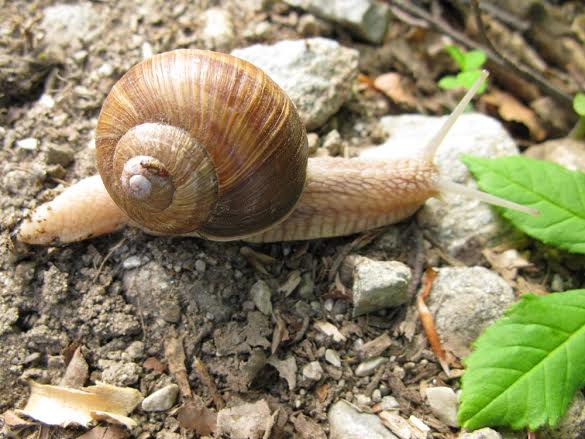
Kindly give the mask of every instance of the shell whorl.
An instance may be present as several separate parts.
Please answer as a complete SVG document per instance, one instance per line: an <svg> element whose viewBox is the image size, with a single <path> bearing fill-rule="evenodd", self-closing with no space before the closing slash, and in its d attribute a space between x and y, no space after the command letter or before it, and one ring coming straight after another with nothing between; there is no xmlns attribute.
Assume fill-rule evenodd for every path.
<svg viewBox="0 0 585 439"><path fill-rule="evenodd" d="M308 152L304 127L290 99L265 73L247 62L225 54L195 50L178 50L157 55L135 66L115 84L101 111L96 134L96 144L98 168L109 194L131 219L147 230L165 234L196 233L218 239L229 239L260 232L285 219L298 203L305 184Z"/></svg>

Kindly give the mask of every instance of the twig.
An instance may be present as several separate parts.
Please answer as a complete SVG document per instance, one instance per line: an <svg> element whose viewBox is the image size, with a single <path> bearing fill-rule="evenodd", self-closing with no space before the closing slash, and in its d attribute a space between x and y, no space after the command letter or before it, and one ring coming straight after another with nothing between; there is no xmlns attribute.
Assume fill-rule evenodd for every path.
<svg viewBox="0 0 585 439"><path fill-rule="evenodd" d="M450 371L445 352L442 346L434 324L432 315L425 303L425 300L428 296L432 288L434 277L435 279L437 273L433 270L429 268L426 272L423 281L423 285L420 293L417 299L417 307L422 325L430 345L447 377L450 377Z"/></svg>
<svg viewBox="0 0 585 439"><path fill-rule="evenodd" d="M101 262L95 275L94 274L93 282L95 282L98 278L105 264L112 255L126 240L125 236L117 243L112 247L106 255Z"/></svg>
<svg viewBox="0 0 585 439"><path fill-rule="evenodd" d="M478 0L470 0L472 10L479 33L487 46L500 60L502 64L508 67L516 73L528 80L535 83L542 91L568 106L572 106L572 98L568 95L555 87L551 83L547 81L539 74L532 71L519 63L515 63L508 58L499 51L495 47L487 35L483 21L481 17L481 12Z"/></svg>
<svg viewBox="0 0 585 439"><path fill-rule="evenodd" d="M422 19L434 26L439 31L449 36L458 43L468 48L484 51L490 60L503 67L510 67L499 54L499 53L484 45L477 43L462 33L454 29L441 19L430 14L428 12L406 0L388 0L389 3L402 9L411 15ZM514 71L523 78L534 83L545 93L549 95L565 105L572 106L572 98L567 94L558 89L544 78L527 67L522 67L522 69L514 69Z"/></svg>

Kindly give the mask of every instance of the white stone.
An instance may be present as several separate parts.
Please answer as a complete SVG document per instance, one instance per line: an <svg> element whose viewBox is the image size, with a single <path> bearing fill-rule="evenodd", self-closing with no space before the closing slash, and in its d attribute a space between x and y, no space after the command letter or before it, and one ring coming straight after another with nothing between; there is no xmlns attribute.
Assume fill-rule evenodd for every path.
<svg viewBox="0 0 585 439"><path fill-rule="evenodd" d="M377 368L383 364L387 362L388 359L383 357L377 357L379 358L374 358L363 362L358 365L355 371L355 375L361 377L372 375L375 373Z"/></svg>
<svg viewBox="0 0 585 439"><path fill-rule="evenodd" d="M317 321L314 326L321 332L327 336L332 338L334 342L338 342L338 343L346 341L346 337L332 324L328 322L324 321Z"/></svg>
<svg viewBox="0 0 585 439"><path fill-rule="evenodd" d="M250 292L250 296L255 305L257 309L265 315L269 316L272 314L271 291L269 286L262 280L258 280L251 288Z"/></svg>
<svg viewBox="0 0 585 439"><path fill-rule="evenodd" d="M318 361L312 361L304 366L302 372L304 377L311 380L316 381L320 380L323 375L323 369Z"/></svg>
<svg viewBox="0 0 585 439"><path fill-rule="evenodd" d="M439 420L452 427L458 427L457 420L458 401L455 392L449 387L428 387L425 392L429 404L433 413Z"/></svg>
<svg viewBox="0 0 585 439"><path fill-rule="evenodd" d="M396 436L389 431L383 424L378 416L361 412L348 402L341 400L332 405L328 412L328 418L330 426L330 439L355 439L359 438L378 439L396 439Z"/></svg>
<svg viewBox="0 0 585 439"><path fill-rule="evenodd" d="M221 8L210 8L205 11L203 15L204 26L203 28L202 35L206 48L209 49L226 48L232 43L235 37L232 20L230 14L225 10Z"/></svg>
<svg viewBox="0 0 585 439"><path fill-rule="evenodd" d="M171 384L154 392L142 401L142 409L147 412L157 412L169 410L175 403L179 390L178 384Z"/></svg>
<svg viewBox="0 0 585 439"><path fill-rule="evenodd" d="M27 138L19 140L15 143L17 148L26 150L31 151L35 151L38 149L39 145L39 140L31 137L32 138Z"/></svg>
<svg viewBox="0 0 585 439"><path fill-rule="evenodd" d="M341 360L339 355L338 352L332 349L327 349L325 352L325 360L332 365L336 367L341 367Z"/></svg>

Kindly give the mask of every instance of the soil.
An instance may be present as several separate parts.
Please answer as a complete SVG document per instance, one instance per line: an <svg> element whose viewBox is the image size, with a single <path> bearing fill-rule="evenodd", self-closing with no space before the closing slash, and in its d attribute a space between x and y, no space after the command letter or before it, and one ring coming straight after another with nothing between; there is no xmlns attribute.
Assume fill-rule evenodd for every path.
<svg viewBox="0 0 585 439"><path fill-rule="evenodd" d="M165 342L182 336L191 389L212 409L218 409L215 390L203 381L192 363L197 357L205 366L226 405L266 398L272 410L281 409L272 434L291 437L297 434L290 417L302 413L327 432L327 409L333 401L361 394L370 396L376 388L400 389L401 414L417 416L431 426L434 437L452 437L454 431L433 417L419 394L423 383L441 384L445 379L411 312L399 308L352 320L350 305L339 292L330 271L339 257L352 251L380 259L397 259L409 264L422 255L409 252L418 235L410 221L400 226L405 247L384 246L384 231L378 232L366 246L357 237L251 246L243 243L214 243L188 238L152 237L130 227L112 235L61 247L32 247L13 242L12 232L31 209L62 191L63 187L96 172L93 136L100 107L112 84L149 50L155 53L182 47L204 47L200 17L210 6L220 6L231 13L236 37L223 50L302 36L298 25L302 12L277 3L261 10L255 2L225 1L129 1L88 3L88 28L81 39L62 40L43 24L44 8L55 4L45 0L0 0L2 31L0 38L0 136L4 142L0 154L0 230L0 412L25 405L29 392L26 379L55 384L64 371L72 348L80 345L91 370L88 383L103 380L116 385L136 387L146 395L170 380L171 372L147 367L153 357L165 365L171 360L165 356ZM435 86L439 71L452 67L446 55L431 55L429 47L443 36L427 29L414 36L411 26L394 17L387 45L376 48L354 40L347 31L324 22L317 32L361 51L361 70L371 78L390 70L401 72L415 96L428 96L428 102L411 110L443 114L455 99ZM337 116L317 133L324 134L336 127L344 136L358 119L372 128L380 114L404 112L405 108L368 87L362 88ZM327 348L335 348L345 361L339 370L322 361L325 371L321 381L300 380L293 390L268 363L248 374L259 351L283 360L294 356L298 369L323 356ZM351 371L360 361L352 347L356 340L369 341L386 332L393 336L393 344L384 355L393 358L384 375L362 379ZM131 435L145 437L176 433L195 438L196 433L180 426L173 412L147 413L139 409L132 415L139 425ZM272 290L273 317L257 312L248 291L261 278ZM313 328L319 319L334 322L349 341L337 344ZM347 142L353 147L367 146L377 140L374 127L361 138L355 134ZM301 274L301 286L288 295L279 290L296 271ZM54 437L78 437L79 429L52 429ZM526 129L509 126L525 145L533 142ZM249 30L263 21L270 25L260 37ZM428 260L434 253L423 251L422 258ZM415 336L403 329L416 326ZM412 67L404 63L413 56Z"/></svg>

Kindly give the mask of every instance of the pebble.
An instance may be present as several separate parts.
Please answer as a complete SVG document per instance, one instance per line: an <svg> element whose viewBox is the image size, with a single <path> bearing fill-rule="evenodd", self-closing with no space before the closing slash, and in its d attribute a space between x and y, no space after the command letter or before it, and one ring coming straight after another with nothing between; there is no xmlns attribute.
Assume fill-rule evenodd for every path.
<svg viewBox="0 0 585 439"><path fill-rule="evenodd" d="M494 272L482 267L460 267L454 268L446 267L438 270L438 274L434 281L430 295L426 302L434 318L436 328L445 349L462 358L467 356L470 352L471 343L479 336L484 329L501 316L505 309L516 300L515 294L507 282Z"/></svg>
<svg viewBox="0 0 585 439"><path fill-rule="evenodd" d="M502 435L501 435L496 431L490 428L481 428L483 429L476 430L472 432L463 432L458 435L456 439L502 439Z"/></svg>
<svg viewBox="0 0 585 439"><path fill-rule="evenodd" d="M360 412L352 405L345 401L341 400L333 404L328 412L328 419L330 426L330 439L353 439L357 438L380 439L396 439L396 436L391 433L383 424L379 417L375 415Z"/></svg>
<svg viewBox="0 0 585 439"><path fill-rule="evenodd" d="M69 145L52 144L47 145L46 158L46 163L50 165L53 164L58 164L64 167L68 166L70 164L74 161L75 152Z"/></svg>
<svg viewBox="0 0 585 439"><path fill-rule="evenodd" d="M273 419L268 404L263 399L253 403L247 403L232 407L220 410L217 415L217 435L220 436L224 435L234 439L241 439L270 437L270 431L272 427Z"/></svg>
<svg viewBox="0 0 585 439"><path fill-rule="evenodd" d="M78 42L87 40L92 34L99 24L100 16L93 8L91 2L80 2L77 4L71 4L61 3L46 7L43 11L43 18L41 22L40 27L44 32L43 42L46 46L46 51L53 55L62 55L63 48L72 47L77 51L81 49Z"/></svg>
<svg viewBox="0 0 585 439"><path fill-rule="evenodd" d="M453 256L464 255L471 252L470 247L477 248L477 258L481 257L482 246L471 247L472 242L485 241L507 236L512 230L491 207L474 199L454 194L441 194L441 200L429 199L417 215L420 223L435 242ZM468 154L473 156L493 158L518 154L518 147L500 122L493 118L479 113L466 113L459 118L438 150L434 161L443 175L458 183L475 187L473 180L465 165L459 159L461 155ZM447 118L418 115L383 116L379 122L388 140L381 145L365 149L359 156L363 158L387 159L401 157L412 157L421 151Z"/></svg>
<svg viewBox="0 0 585 439"><path fill-rule="evenodd" d="M141 372L141 368L138 364L131 362L120 362L112 360L100 359L98 362L98 367L102 369L101 380L108 384L126 387L137 383L139 380Z"/></svg>
<svg viewBox="0 0 585 439"><path fill-rule="evenodd" d="M217 49L229 47L232 43L235 37L233 25L231 17L229 13L223 9L219 8L209 8L203 14L203 20L204 24L202 32L202 36L206 48L211 49Z"/></svg>
<svg viewBox="0 0 585 439"><path fill-rule="evenodd" d="M15 143L17 148L29 151L37 151L39 147L39 140L31 137L32 138L26 138L19 140Z"/></svg>
<svg viewBox="0 0 585 439"><path fill-rule="evenodd" d="M447 425L453 427L458 427L457 420L458 401L455 392L449 387L442 386L444 387L428 387L425 392L429 404L432 412L437 418Z"/></svg>
<svg viewBox="0 0 585 439"><path fill-rule="evenodd" d="M122 265L125 270L128 270L133 269L139 267L142 263L142 262L139 256L134 255L127 258L123 261Z"/></svg>
<svg viewBox="0 0 585 439"><path fill-rule="evenodd" d="M353 317L392 307L396 307L409 301L410 297L408 290L412 274L410 268L401 262L393 261L376 261L362 256L350 255L344 260L342 270L342 279L347 282L346 279L352 279L351 286L353 307Z"/></svg>
<svg viewBox="0 0 585 439"><path fill-rule="evenodd" d="M571 170L585 171L585 142L566 137L568 138L555 139L536 145L532 146L525 151L525 155L532 158L551 161L561 165Z"/></svg>
<svg viewBox="0 0 585 439"><path fill-rule="evenodd" d="M334 342L338 342L338 343L346 341L346 337L332 324L328 322L324 321L317 321L314 326L318 330L327 336L332 338Z"/></svg>
<svg viewBox="0 0 585 439"><path fill-rule="evenodd" d="M379 389L375 389L372 393L372 401L376 403L377 403L381 402L382 396L381 392Z"/></svg>
<svg viewBox="0 0 585 439"><path fill-rule="evenodd" d="M351 96L353 84L358 72L358 51L340 46L336 41L318 37L298 40L284 40L272 45L253 45L249 47L232 51L231 54L251 62L265 71L276 83L282 87L294 103L307 130L314 130L324 124Z"/></svg>
<svg viewBox="0 0 585 439"><path fill-rule="evenodd" d="M382 411L397 410L401 407L399 403L395 397L390 395L388 395L383 397L379 403L374 406L374 410L377 411Z"/></svg>
<svg viewBox="0 0 585 439"><path fill-rule="evenodd" d="M372 0L355 0L351 1L343 0L284 0L287 4L307 11L319 17L327 19L339 24L347 29L356 36L368 42L377 44L382 42L386 32L390 19L390 8L384 3Z"/></svg>
<svg viewBox="0 0 585 439"><path fill-rule="evenodd" d="M356 404L362 407L367 407L371 405L372 401L372 399L368 396L363 394L359 394L355 396L355 398Z"/></svg>
<svg viewBox="0 0 585 439"><path fill-rule="evenodd" d="M314 293L315 287L313 279L311 273L306 273L301 276L300 284L298 290L299 296L305 299L309 299L314 298Z"/></svg>
<svg viewBox="0 0 585 439"><path fill-rule="evenodd" d="M337 156L343 153L343 141L339 132L334 129L329 132L324 138L322 143L322 147L329 151L329 155L333 156Z"/></svg>
<svg viewBox="0 0 585 439"><path fill-rule="evenodd" d="M204 260L199 259L195 261L195 268L197 272L204 273L206 270L206 264Z"/></svg>
<svg viewBox="0 0 585 439"><path fill-rule="evenodd" d="M387 362L388 359L384 357L377 357L363 362L358 365L355 371L355 376L363 377L373 375L378 367Z"/></svg>
<svg viewBox="0 0 585 439"><path fill-rule="evenodd" d="M318 361L312 361L304 366L302 372L304 377L314 381L318 381L322 378L323 374L323 369Z"/></svg>
<svg viewBox="0 0 585 439"><path fill-rule="evenodd" d="M341 367L341 360L339 355L338 352L332 349L327 349L325 352L325 360L332 365L336 367Z"/></svg>
<svg viewBox="0 0 585 439"><path fill-rule="evenodd" d="M265 315L269 316L272 314L271 291L270 287L263 280L259 280L251 287L250 294L251 300L253 301L257 309Z"/></svg>
<svg viewBox="0 0 585 439"><path fill-rule="evenodd" d="M174 384L170 384L154 392L142 401L142 409L147 412L159 412L169 410L174 405L178 395L179 389L178 385Z"/></svg>

